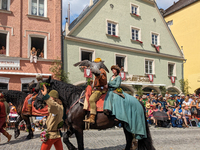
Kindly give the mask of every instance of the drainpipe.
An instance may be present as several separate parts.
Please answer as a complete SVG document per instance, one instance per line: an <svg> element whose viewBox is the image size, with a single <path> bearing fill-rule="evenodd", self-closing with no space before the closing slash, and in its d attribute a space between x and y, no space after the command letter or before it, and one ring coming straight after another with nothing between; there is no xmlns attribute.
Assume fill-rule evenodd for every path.
<svg viewBox="0 0 200 150"><path fill-rule="evenodd" d="M64 70L64 64L63 59L64 61L63 56L64 58L63 53L63 37L62 24L62 0L61 1L61 60L62 64L61 69Z"/></svg>
<svg viewBox="0 0 200 150"><path fill-rule="evenodd" d="M187 59L185 59L182 63L182 81L184 81L184 64L186 63ZM185 57L183 51L183 46L181 46L181 51L183 55L184 59ZM185 87L182 87L181 91L182 89L182 93L184 89L183 88Z"/></svg>

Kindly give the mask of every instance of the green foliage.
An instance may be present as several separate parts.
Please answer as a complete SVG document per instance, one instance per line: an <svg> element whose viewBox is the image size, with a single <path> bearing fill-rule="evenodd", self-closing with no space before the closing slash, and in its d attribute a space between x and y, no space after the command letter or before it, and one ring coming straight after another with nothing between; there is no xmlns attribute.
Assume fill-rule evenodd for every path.
<svg viewBox="0 0 200 150"><path fill-rule="evenodd" d="M133 85L132 84L133 88L137 90L137 94L140 96L142 96L144 91L142 89L142 85Z"/></svg>
<svg viewBox="0 0 200 150"><path fill-rule="evenodd" d="M44 84L47 88L47 86L50 86L50 84L45 82L44 83L40 83L40 88L44 87L43 86Z"/></svg>
<svg viewBox="0 0 200 150"><path fill-rule="evenodd" d="M189 91L189 90L191 87L189 85L188 79L185 80L181 79L180 81L179 79L180 87L180 88L185 95L190 94Z"/></svg>
<svg viewBox="0 0 200 150"><path fill-rule="evenodd" d="M49 70L54 74L55 78L59 80L64 82L69 83L68 74L70 73L65 73L65 72L62 68L62 64L60 60L54 60L54 62L52 64L51 68Z"/></svg>
<svg viewBox="0 0 200 150"><path fill-rule="evenodd" d="M164 86L160 86L159 88L163 97L165 96L166 91L166 87Z"/></svg>

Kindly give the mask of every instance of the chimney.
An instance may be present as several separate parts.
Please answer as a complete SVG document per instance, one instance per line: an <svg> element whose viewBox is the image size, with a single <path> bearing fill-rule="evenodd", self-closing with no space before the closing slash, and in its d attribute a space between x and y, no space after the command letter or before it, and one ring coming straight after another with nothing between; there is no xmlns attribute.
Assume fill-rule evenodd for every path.
<svg viewBox="0 0 200 150"><path fill-rule="evenodd" d="M67 15L69 16L66 18L65 31L65 35L66 37L69 32L70 18L70 2L68 5Z"/></svg>
<svg viewBox="0 0 200 150"><path fill-rule="evenodd" d="M93 0L90 0L89 8L90 7L93 5Z"/></svg>
<svg viewBox="0 0 200 150"><path fill-rule="evenodd" d="M68 5L68 14L67 12L68 16L68 23L70 26L70 2Z"/></svg>

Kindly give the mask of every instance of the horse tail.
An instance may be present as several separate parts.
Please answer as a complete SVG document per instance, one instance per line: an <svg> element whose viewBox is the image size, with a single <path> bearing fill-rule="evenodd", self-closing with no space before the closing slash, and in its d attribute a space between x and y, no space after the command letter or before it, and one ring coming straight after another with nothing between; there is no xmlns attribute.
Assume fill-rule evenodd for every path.
<svg viewBox="0 0 200 150"><path fill-rule="evenodd" d="M145 110L144 106L142 102L140 102L143 107L144 111L145 120L146 128L147 138L146 138L139 140L138 141L138 150L155 150L154 146L153 145L153 141L151 136L150 131L148 124Z"/></svg>

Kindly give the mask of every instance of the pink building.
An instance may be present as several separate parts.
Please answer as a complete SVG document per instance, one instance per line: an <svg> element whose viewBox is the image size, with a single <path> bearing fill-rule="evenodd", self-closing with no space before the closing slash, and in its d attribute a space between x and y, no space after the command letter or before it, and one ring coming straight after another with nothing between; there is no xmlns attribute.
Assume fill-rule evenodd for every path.
<svg viewBox="0 0 200 150"><path fill-rule="evenodd" d="M45 78L52 74L49 70L54 59L61 59L61 5L61 0L17 0L19 1L11 0L0 0L0 90L4 89L26 91L27 89L27 83L35 79L36 74L41 74ZM34 46L37 51L37 62L30 63L30 59L31 51L30 51Z"/></svg>

